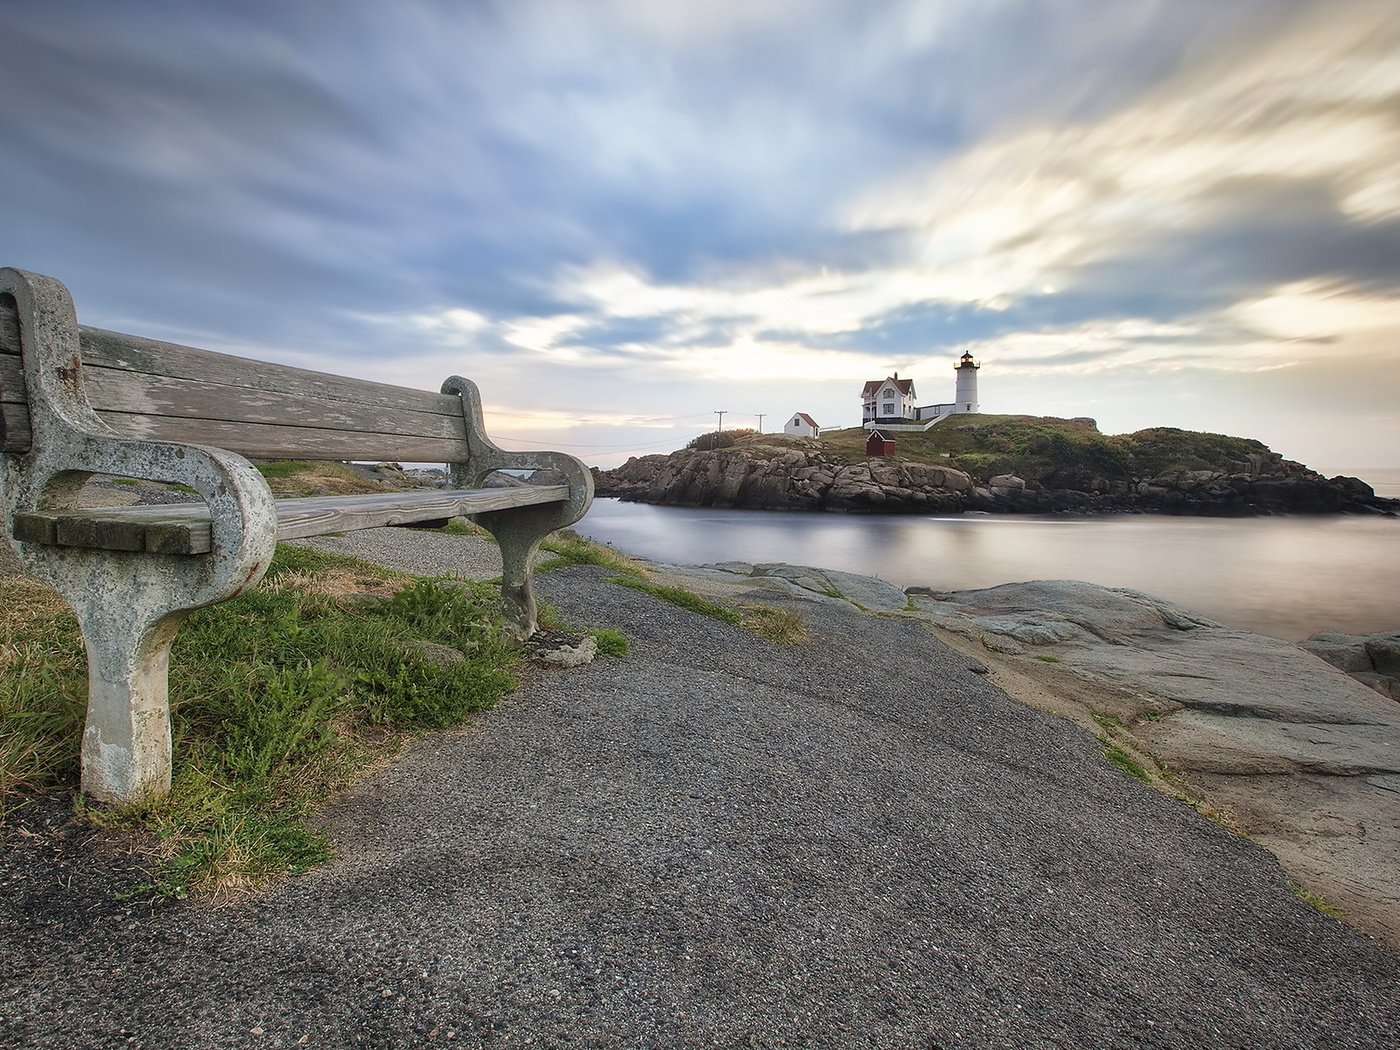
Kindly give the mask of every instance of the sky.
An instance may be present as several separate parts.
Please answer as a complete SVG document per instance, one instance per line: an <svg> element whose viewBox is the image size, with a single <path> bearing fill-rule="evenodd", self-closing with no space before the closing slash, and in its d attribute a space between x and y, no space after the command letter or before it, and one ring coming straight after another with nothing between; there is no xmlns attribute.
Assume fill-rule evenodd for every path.
<svg viewBox="0 0 1400 1050"><path fill-rule="evenodd" d="M57 276L72 289L81 322L263 359L435 390L452 373L480 383L490 435L506 448L562 448L597 466L676 448L718 424L776 429L797 410L829 427L858 425L862 384L895 372L915 380L919 404L951 401L957 358L976 355L982 411L1093 417L1107 434L1167 425L1247 436L1324 471L1400 466L1400 6L1392 0L608 0L201 2L0 0L7 40L0 68L0 263Z"/></svg>

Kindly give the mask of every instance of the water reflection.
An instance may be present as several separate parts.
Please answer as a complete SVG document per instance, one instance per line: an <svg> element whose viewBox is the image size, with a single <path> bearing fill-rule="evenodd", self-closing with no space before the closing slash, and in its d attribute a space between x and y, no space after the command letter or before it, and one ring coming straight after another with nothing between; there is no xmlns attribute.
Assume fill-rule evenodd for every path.
<svg viewBox="0 0 1400 1050"><path fill-rule="evenodd" d="M1232 625L1295 641L1321 629L1363 632L1400 629L1400 521L1371 517L1216 519L1122 516L1088 518L864 516L655 507L603 498L576 527L585 536L655 560L684 563L779 561L823 566L885 578L902 586L921 585L950 590L985 587L1012 581L1068 578L1146 591Z"/></svg>

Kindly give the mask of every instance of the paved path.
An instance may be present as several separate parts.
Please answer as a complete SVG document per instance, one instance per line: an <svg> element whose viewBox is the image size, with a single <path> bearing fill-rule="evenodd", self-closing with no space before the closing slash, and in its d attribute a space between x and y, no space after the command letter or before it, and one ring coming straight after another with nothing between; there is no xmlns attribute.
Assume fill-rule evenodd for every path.
<svg viewBox="0 0 1400 1050"><path fill-rule="evenodd" d="M800 603L813 635L806 646L779 647L609 583L597 569L570 569L544 578L544 594L575 624L620 626L633 640L631 656L565 672L532 672L526 687L461 733L424 740L329 813L341 859L236 909L175 906L152 917L109 900L101 877L44 857L31 840L12 842L0 875L0 1045L59 1047L489 1046L1146 1047L1390 1047L1400 1041L1400 956L1305 907L1287 887L1272 856L1111 768L1090 735L1009 700L915 622L871 617L834 602Z"/></svg>

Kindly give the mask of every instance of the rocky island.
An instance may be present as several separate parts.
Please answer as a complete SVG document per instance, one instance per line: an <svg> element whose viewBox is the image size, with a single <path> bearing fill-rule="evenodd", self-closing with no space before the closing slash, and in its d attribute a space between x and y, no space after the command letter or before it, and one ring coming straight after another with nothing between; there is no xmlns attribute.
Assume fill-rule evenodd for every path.
<svg viewBox="0 0 1400 1050"><path fill-rule="evenodd" d="M1400 500L1380 498L1364 481L1351 477L1327 478L1254 440L1161 427L1126 435L1103 435L1092 420L979 414L952 418L924 432L897 433L894 455L866 456L867 431L852 428L807 438L739 431L705 435L673 454L634 457L616 469L594 472L598 494L653 504L876 513L1056 513L1146 512L1185 515L1246 516L1287 512L1397 514Z"/></svg>

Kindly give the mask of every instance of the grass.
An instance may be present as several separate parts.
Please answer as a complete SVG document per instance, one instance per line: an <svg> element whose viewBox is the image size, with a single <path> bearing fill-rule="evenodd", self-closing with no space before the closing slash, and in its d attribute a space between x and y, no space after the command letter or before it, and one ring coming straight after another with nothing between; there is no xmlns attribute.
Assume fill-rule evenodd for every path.
<svg viewBox="0 0 1400 1050"><path fill-rule="evenodd" d="M51 589L26 578L0 578L0 825L4 822L8 810L31 787L75 780L86 705L86 667L81 636L67 605Z"/></svg>
<svg viewBox="0 0 1400 1050"><path fill-rule="evenodd" d="M277 461L257 465L257 469L265 479L280 479L294 476L316 465L309 461Z"/></svg>
<svg viewBox="0 0 1400 1050"><path fill-rule="evenodd" d="M743 612L744 626L760 637L775 644L797 644L806 640L808 636L806 624L799 615L791 611L765 606L746 606Z"/></svg>
<svg viewBox="0 0 1400 1050"><path fill-rule="evenodd" d="M611 548L585 539L570 530L563 530L549 537L540 545L554 556L541 562L536 568L536 572L546 572L569 566L584 565L600 566L628 577L643 580L647 577L647 571L641 562Z"/></svg>
<svg viewBox="0 0 1400 1050"><path fill-rule="evenodd" d="M1228 470L1255 454L1268 453L1268 448L1256 440L1167 428L1155 428L1124 435L1107 435L1080 421L1050 417L980 414L951 417L926 431L897 433L897 461L946 466L962 471L984 484L993 476L1008 473L1051 487L1075 488L1100 478L1124 483L1181 470ZM859 428L823 432L817 446L837 462L864 463L867 432ZM753 454L778 454L790 445L778 444L771 434L735 438Z"/></svg>
<svg viewBox="0 0 1400 1050"><path fill-rule="evenodd" d="M626 635L619 630L608 628L596 628L588 631L597 641L598 650L600 654L618 658L626 657L630 649L630 642Z"/></svg>
<svg viewBox="0 0 1400 1050"><path fill-rule="evenodd" d="M745 607L742 612L721 606L683 587L659 584L630 577L613 577L610 582L644 593L687 610L751 632L775 644L795 644L807 639L806 625L799 615L790 611L759 605Z"/></svg>
<svg viewBox="0 0 1400 1050"><path fill-rule="evenodd" d="M344 463L332 461L301 461L289 460L256 464L257 469L268 483L275 496L286 497L391 492L394 488L366 475Z"/></svg>
<svg viewBox="0 0 1400 1050"><path fill-rule="evenodd" d="M1343 917L1340 911L1318 894L1295 882L1291 882L1290 887L1299 899L1322 914L1335 920L1342 921Z"/></svg>
<svg viewBox="0 0 1400 1050"><path fill-rule="evenodd" d="M1043 654L1038 654L1035 658L1039 661L1051 664L1057 664L1062 662L1060 658L1056 656Z"/></svg>
<svg viewBox="0 0 1400 1050"><path fill-rule="evenodd" d="M1105 758L1114 766L1146 784L1152 784L1152 778L1148 771L1130 755L1107 738L1100 736L1099 740L1103 748Z"/></svg>
<svg viewBox="0 0 1400 1050"><path fill-rule="evenodd" d="M740 613L716 604L683 587L663 585L630 577L613 577L611 582L636 590L690 611L736 627L744 627L744 618Z"/></svg>
<svg viewBox="0 0 1400 1050"><path fill-rule="evenodd" d="M445 525L433 531L439 532L447 535L464 536L472 536L487 540L492 543L497 542L494 536L484 528L464 519L454 518Z"/></svg>
<svg viewBox="0 0 1400 1050"><path fill-rule="evenodd" d="M539 602L537 616L540 626L548 630L579 634L587 634L593 636L597 642L597 650L599 654L618 658L624 658L630 650L630 641L622 631L611 628L578 628L565 621L551 603Z"/></svg>
<svg viewBox="0 0 1400 1050"><path fill-rule="evenodd" d="M150 804L127 807L79 806L100 825L133 831L149 840L154 862L150 881L135 892L153 900L238 890L283 873L303 871L329 854L331 844L308 821L316 804L381 761L413 733L455 725L512 689L520 650L499 631L492 589L481 584L414 579L358 561L301 548L281 547L263 584L241 597L192 615L175 639L170 678L175 773L170 795ZM0 579L0 805L11 807L29 793L75 789L87 678L77 628L59 599L37 583ZM432 661L420 642L450 646L464 653L466 662L448 668Z"/></svg>

